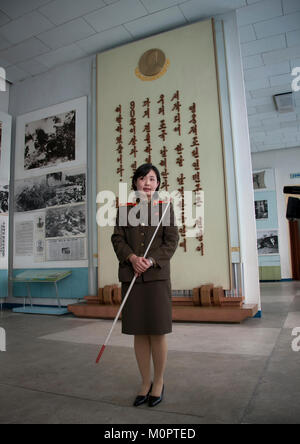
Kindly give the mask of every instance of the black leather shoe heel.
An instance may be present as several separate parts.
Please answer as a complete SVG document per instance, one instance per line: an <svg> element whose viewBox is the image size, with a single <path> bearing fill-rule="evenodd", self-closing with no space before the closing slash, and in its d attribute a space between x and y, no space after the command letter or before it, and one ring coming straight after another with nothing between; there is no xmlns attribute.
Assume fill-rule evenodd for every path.
<svg viewBox="0 0 300 444"><path fill-rule="evenodd" d="M154 384L151 384L150 388L147 394L148 395L142 396L144 395L138 395L135 400L133 404L135 406L139 406L147 402L149 398L149 395L152 389L152 385Z"/></svg>
<svg viewBox="0 0 300 444"><path fill-rule="evenodd" d="M153 407L159 404L163 399L164 390L164 386L163 384L162 392L160 396L161 397L157 397L150 395L149 398L148 403L149 407Z"/></svg>

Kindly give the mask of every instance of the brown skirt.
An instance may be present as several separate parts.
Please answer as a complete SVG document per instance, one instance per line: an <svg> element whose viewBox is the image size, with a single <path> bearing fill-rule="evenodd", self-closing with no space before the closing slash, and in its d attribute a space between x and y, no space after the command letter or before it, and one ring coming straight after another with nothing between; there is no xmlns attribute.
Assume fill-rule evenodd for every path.
<svg viewBox="0 0 300 444"><path fill-rule="evenodd" d="M162 281L135 282L122 312L122 333L130 335L160 335L167 334L172 332L172 297L170 280L160 280ZM131 283L121 283L122 293L122 301Z"/></svg>

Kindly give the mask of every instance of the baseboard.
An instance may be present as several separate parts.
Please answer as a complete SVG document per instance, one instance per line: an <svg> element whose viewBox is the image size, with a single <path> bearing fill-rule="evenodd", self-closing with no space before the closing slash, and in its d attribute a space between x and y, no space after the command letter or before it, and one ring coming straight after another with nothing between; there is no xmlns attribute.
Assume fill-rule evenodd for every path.
<svg viewBox="0 0 300 444"><path fill-rule="evenodd" d="M2 304L2 308L5 309L9 309L20 308L24 306L24 304L12 303L8 303L6 302ZM59 306L55 305L37 305L33 304L33 307L39 307L43 308L43 307L51 309L52 308L56 308ZM62 308L66 308L69 306L67 305L61 305Z"/></svg>
<svg viewBox="0 0 300 444"><path fill-rule="evenodd" d="M69 313L68 308L66 307L60 307L54 306L56 307L36 306L30 306L26 305L28 306L18 307L11 310L15 313L35 314L46 315L64 315Z"/></svg>

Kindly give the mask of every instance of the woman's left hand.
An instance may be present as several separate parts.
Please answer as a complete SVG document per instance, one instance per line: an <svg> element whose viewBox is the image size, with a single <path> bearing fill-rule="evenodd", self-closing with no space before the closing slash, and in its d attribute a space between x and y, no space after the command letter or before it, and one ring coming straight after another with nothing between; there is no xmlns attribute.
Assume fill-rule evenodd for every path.
<svg viewBox="0 0 300 444"><path fill-rule="evenodd" d="M151 264L149 260L143 257L138 257L138 266L140 271L135 270L138 277L149 268L151 267ZM136 269L136 266L133 267Z"/></svg>

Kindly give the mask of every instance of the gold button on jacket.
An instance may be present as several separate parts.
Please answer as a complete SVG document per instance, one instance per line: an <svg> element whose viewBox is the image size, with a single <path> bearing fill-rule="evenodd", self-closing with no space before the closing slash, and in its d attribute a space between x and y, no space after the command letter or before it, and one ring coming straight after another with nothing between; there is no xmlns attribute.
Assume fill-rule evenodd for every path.
<svg viewBox="0 0 300 444"><path fill-rule="evenodd" d="M130 224L130 211L134 211L134 205L120 206L117 211L116 223L111 238L112 245L119 261L118 277L120 282L130 282L135 274L131 263L128 259L128 256L133 253L139 256L143 256L149 244L164 210L165 210L167 203L160 201L156 206L151 203L147 203L148 216L148 220L140 220L139 225L135 226ZM151 257L155 260L155 267L151 267L139 277L136 280L136 282L161 280L170 279L170 259L174 254L178 245L179 239L178 228L176 224L172 202L164 218L165 225L161 224L152 243L151 247L146 256ZM138 220L139 218L139 213L135 213ZM143 216L147 213L143 211Z"/></svg>

